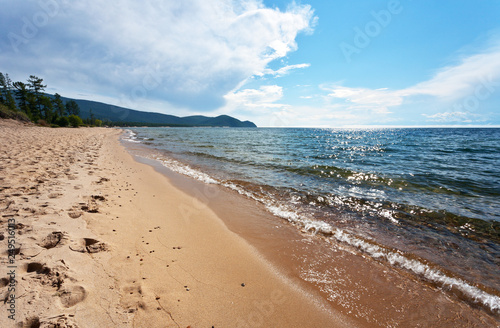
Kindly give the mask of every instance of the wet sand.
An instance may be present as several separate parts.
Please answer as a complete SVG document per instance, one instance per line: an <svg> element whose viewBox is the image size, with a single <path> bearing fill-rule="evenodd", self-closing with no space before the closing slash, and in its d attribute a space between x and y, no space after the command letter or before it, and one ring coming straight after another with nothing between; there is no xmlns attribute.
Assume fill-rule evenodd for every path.
<svg viewBox="0 0 500 328"><path fill-rule="evenodd" d="M0 327L189 327L343 327L356 326L357 322L341 314L317 296L303 288L264 257L258 250L228 228L217 214L202 201L175 188L166 176L157 172L150 166L136 162L119 143L120 130L98 128L56 129L26 126L16 122L1 120L0 125L0 235L1 263L0 286ZM10 254L8 244L15 245Z"/></svg>

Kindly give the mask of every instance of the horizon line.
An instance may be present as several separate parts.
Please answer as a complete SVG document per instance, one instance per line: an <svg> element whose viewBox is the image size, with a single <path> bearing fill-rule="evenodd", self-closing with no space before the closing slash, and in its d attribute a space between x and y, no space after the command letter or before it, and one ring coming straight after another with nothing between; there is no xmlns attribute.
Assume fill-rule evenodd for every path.
<svg viewBox="0 0 500 328"><path fill-rule="evenodd" d="M345 125L343 126L256 126L259 128L305 128L328 129L373 129L396 128L500 128L500 125Z"/></svg>

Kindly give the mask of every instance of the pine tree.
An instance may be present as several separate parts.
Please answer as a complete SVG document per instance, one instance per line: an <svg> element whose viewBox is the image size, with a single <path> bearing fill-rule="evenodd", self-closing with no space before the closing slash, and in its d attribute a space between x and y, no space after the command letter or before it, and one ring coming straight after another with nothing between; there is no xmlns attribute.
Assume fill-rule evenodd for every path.
<svg viewBox="0 0 500 328"><path fill-rule="evenodd" d="M41 108L41 114L43 118L47 123L51 123L57 116L58 115L53 112L53 106L50 98L42 95L39 99L39 101Z"/></svg>
<svg viewBox="0 0 500 328"><path fill-rule="evenodd" d="M57 93L55 93L54 97L52 100L53 107L57 116L61 117L66 115L66 107L65 107L60 95Z"/></svg>
<svg viewBox="0 0 500 328"><path fill-rule="evenodd" d="M5 98L3 94L4 85L6 85L5 77L4 77L3 73L0 72L0 88L1 86L0 93L0 104L6 105L6 102Z"/></svg>
<svg viewBox="0 0 500 328"><path fill-rule="evenodd" d="M95 125L95 117L92 111L92 109L90 109L89 121L89 125Z"/></svg>
<svg viewBox="0 0 500 328"><path fill-rule="evenodd" d="M29 90L28 89L27 98L28 113L30 113L32 121L37 122L40 118L41 120L41 111L37 108L39 108L37 104L37 99L33 93L29 92Z"/></svg>
<svg viewBox="0 0 500 328"><path fill-rule="evenodd" d="M1 86L0 95L0 102L5 105L10 109L14 111L17 111L16 103L13 96L12 95L11 90L13 87L12 81L8 75L8 74L3 75L0 71L0 88Z"/></svg>
<svg viewBox="0 0 500 328"><path fill-rule="evenodd" d="M30 92L34 95L35 99L35 107L37 108L31 108L32 112L33 112L37 113L40 117L42 114L42 100L43 92L47 86L42 83L43 81L44 80L33 75L30 75L30 77L27 81Z"/></svg>
<svg viewBox="0 0 500 328"><path fill-rule="evenodd" d="M15 89L15 93L17 101L18 101L20 110L25 113L32 119L32 114L30 110L30 108L28 104L28 97L29 93L26 85L22 82L15 82L13 85Z"/></svg>
<svg viewBox="0 0 500 328"><path fill-rule="evenodd" d="M66 102L66 110L68 115L74 115L79 116L80 112L80 109L77 103L73 100L70 100Z"/></svg>

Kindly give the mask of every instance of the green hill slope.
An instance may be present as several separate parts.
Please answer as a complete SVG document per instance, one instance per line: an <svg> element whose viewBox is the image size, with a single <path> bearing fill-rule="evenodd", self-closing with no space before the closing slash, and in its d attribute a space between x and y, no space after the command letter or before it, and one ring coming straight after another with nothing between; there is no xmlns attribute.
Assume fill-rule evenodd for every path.
<svg viewBox="0 0 500 328"><path fill-rule="evenodd" d="M151 112L144 112L116 106L99 102L61 97L63 101L73 100L80 106L80 115L83 119L90 117L90 110L96 119L127 125L182 126L215 126L220 127L224 126L231 127L256 127L255 123L248 121L241 121L230 116L224 115L216 117L196 116L180 117L176 116Z"/></svg>

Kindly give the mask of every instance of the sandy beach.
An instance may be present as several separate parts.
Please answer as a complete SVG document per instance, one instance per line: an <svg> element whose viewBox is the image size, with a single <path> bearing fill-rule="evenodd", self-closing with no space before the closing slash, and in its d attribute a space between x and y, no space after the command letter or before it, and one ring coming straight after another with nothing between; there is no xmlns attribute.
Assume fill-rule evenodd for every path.
<svg viewBox="0 0 500 328"><path fill-rule="evenodd" d="M61 129L44 128L3 120L0 124L0 210L1 284L0 327L299 327L348 327L354 324L297 286L277 270L243 239L229 230L220 218L200 200L173 187L167 177L157 172L150 166L136 162L119 143L120 130L99 128Z"/></svg>

